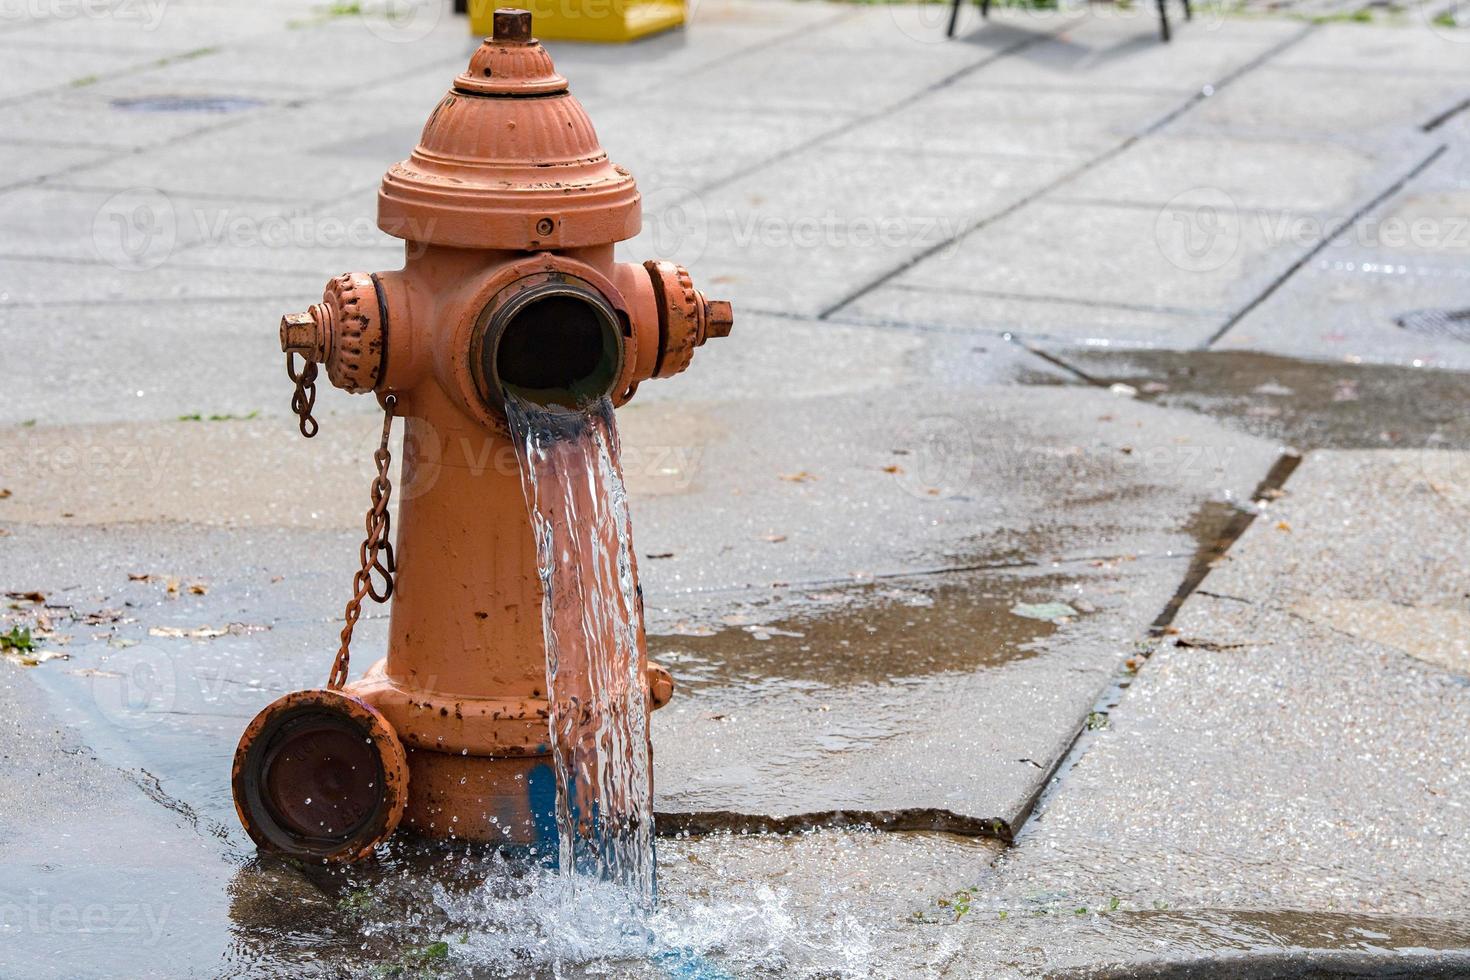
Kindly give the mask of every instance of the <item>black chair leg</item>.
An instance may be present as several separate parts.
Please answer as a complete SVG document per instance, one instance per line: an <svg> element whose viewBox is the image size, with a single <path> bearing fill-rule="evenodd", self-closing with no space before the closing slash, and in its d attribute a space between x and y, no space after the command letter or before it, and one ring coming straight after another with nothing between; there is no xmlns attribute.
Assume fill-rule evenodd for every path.
<svg viewBox="0 0 1470 980"><path fill-rule="evenodd" d="M1157 5L1160 21L1161 41L1168 43L1171 39L1171 34L1166 5L1166 0L1157 0Z"/></svg>
<svg viewBox="0 0 1470 980"><path fill-rule="evenodd" d="M958 15L963 0L953 0L947 31L947 37L953 38L955 33Z"/></svg>
<svg viewBox="0 0 1470 980"><path fill-rule="evenodd" d="M981 11L983 20L988 18L990 8L991 0L981 0Z"/></svg>
<svg viewBox="0 0 1470 980"><path fill-rule="evenodd" d="M1183 0L1183 4L1185 15L1185 21L1192 21L1192 4L1191 0Z"/></svg>

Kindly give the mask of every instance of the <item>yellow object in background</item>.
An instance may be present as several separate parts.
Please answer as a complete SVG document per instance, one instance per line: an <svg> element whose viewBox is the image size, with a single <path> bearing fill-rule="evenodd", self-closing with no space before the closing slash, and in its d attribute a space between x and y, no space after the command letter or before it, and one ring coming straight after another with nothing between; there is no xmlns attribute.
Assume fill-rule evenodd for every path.
<svg viewBox="0 0 1470 980"><path fill-rule="evenodd" d="M685 21L685 0L516 0L512 5L504 0L469 0L470 28L475 35L488 36L493 32L493 13L497 6L514 6L532 11L534 36L542 40L570 40L612 42L623 42L682 25Z"/></svg>

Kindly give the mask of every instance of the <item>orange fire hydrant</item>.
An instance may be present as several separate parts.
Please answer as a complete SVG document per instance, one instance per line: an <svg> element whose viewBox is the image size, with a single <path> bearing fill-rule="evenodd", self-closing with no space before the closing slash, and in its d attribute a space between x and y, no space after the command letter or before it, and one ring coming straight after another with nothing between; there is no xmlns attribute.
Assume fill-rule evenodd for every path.
<svg viewBox="0 0 1470 980"><path fill-rule="evenodd" d="M532 33L528 11L498 10L493 31L431 115L411 158L390 168L380 187L378 225L406 242L405 268L391 273L348 273L329 282L321 304L282 320L281 333L304 435L316 431L310 414L317 364L337 388L376 394L386 413L374 502L341 648L328 687L288 695L263 710L245 731L235 758L233 785L240 820L260 847L296 855L346 861L363 855L402 823L421 834L477 841L555 846L555 780L550 766L547 677L536 547L504 414L507 394L541 405L575 406L606 396L622 405L645 379L675 375L689 364L694 348L731 330L730 304L704 298L682 267L654 260L641 265L614 262L614 243L635 236L641 225L640 197L631 174L610 162L585 111ZM346 685L347 647L362 599L392 597L387 657ZM388 541L388 426L395 415L405 422L396 542ZM641 665L649 679L649 711L670 699L673 684L666 670L648 666L640 638Z"/></svg>

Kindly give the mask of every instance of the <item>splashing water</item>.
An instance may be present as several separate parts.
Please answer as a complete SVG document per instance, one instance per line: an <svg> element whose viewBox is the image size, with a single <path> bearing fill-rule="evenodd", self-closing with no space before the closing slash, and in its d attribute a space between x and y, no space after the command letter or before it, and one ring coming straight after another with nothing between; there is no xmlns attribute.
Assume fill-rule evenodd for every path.
<svg viewBox="0 0 1470 980"><path fill-rule="evenodd" d="M648 687L641 603L635 579L627 499L619 463L619 445L611 401L605 397L580 412L552 411L509 398L506 413L521 465L522 485L531 515L544 594L543 610L552 752L557 785L558 867L574 889L577 875L610 883L626 890L636 908L652 910L655 894L650 750L647 720Z"/></svg>

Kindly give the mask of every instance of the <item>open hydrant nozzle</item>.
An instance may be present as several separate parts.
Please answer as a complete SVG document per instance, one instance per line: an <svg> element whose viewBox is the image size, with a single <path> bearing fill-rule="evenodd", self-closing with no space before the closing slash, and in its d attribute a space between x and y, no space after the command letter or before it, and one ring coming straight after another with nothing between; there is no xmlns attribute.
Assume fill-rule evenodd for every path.
<svg viewBox="0 0 1470 980"><path fill-rule="evenodd" d="M613 246L641 230L641 200L633 176L607 159L588 116L532 32L529 12L496 10L493 31L430 116L417 149L383 176L377 224L406 243L404 269L376 274L349 272L330 280L320 303L281 319L279 340L298 390L292 404L310 435L318 365L336 388L395 396L404 424L394 578L386 656L341 690L304 691L270 704L245 732L236 755L234 789L240 818L259 846L301 856L352 860L403 825L425 835L502 843L546 843L555 836L541 581L518 471L494 464L510 447L503 408L509 394L536 405L574 409L605 396L622 405L643 381L684 371L698 346L731 332L731 304L706 298L683 267L667 261L614 262ZM674 684L667 670L647 662L642 634L637 643L650 711L671 699Z"/></svg>

